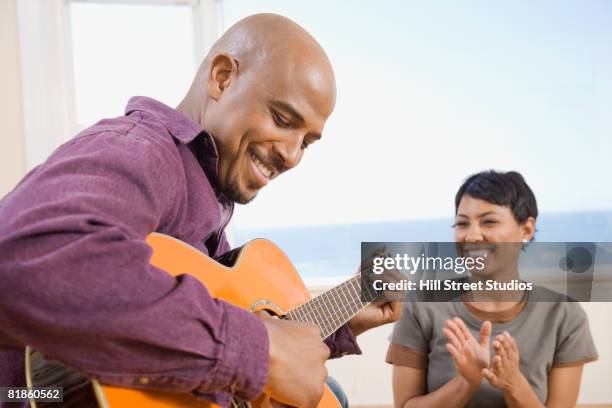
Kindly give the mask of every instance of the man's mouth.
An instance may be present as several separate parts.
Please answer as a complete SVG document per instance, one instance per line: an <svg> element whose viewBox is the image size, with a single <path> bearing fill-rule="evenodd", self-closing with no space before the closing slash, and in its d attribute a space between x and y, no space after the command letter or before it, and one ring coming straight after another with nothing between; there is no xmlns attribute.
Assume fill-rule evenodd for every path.
<svg viewBox="0 0 612 408"><path fill-rule="evenodd" d="M249 150L249 155L253 164L254 171L255 175L259 182L262 186L266 185L269 180L272 179L276 172L260 158L253 150Z"/></svg>

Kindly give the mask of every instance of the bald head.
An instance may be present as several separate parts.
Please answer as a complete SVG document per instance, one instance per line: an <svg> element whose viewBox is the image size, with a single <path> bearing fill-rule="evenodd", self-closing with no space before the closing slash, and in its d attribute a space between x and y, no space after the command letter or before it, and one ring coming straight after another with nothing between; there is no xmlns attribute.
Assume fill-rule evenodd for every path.
<svg viewBox="0 0 612 408"><path fill-rule="evenodd" d="M319 44L312 36L296 23L282 16L271 14L257 14L243 19L228 29L214 44L205 60L202 68L205 70L213 57L218 54L227 53L237 60L245 71L253 69L268 69L272 66L281 66L293 61L309 59L333 79L333 73L327 56Z"/></svg>
<svg viewBox="0 0 612 408"><path fill-rule="evenodd" d="M250 201L263 186L283 172L299 163L307 146L320 139L325 122L333 110L336 96L335 79L329 59L317 41L299 25L284 17L272 14L259 14L243 19L227 30L213 46L201 65L188 94L177 109L201 125L213 138L219 152L219 167L218 186L229 198L242 203Z"/></svg>

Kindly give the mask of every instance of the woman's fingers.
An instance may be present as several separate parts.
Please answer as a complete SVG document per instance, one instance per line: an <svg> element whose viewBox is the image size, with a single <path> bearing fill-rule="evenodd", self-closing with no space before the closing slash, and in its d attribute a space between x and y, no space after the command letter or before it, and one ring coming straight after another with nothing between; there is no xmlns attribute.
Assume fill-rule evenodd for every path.
<svg viewBox="0 0 612 408"><path fill-rule="evenodd" d="M487 379L492 386L497 386L499 383L497 376L490 370L486 368L483 368L482 372L483 376Z"/></svg>
<svg viewBox="0 0 612 408"><path fill-rule="evenodd" d="M492 362L492 367L495 373L498 374L502 371L503 367L503 364L502 357L498 355L495 355Z"/></svg>
<svg viewBox="0 0 612 408"><path fill-rule="evenodd" d="M462 345L467 339L459 326L455 321L454 319L450 319L445 322L447 328L451 330L455 335L459 341L460 341Z"/></svg>
<svg viewBox="0 0 612 408"><path fill-rule="evenodd" d="M493 343L493 348L496 355L501 357L503 359L507 359L508 355L507 350L504 344L504 341L503 336L497 336L495 341Z"/></svg>
<svg viewBox="0 0 612 408"><path fill-rule="evenodd" d="M452 356L455 361L460 361L461 359L461 353L457 350L453 344L449 343L447 343L446 347L450 355Z"/></svg>
<svg viewBox="0 0 612 408"><path fill-rule="evenodd" d="M456 317L452 319L459 327L463 335L466 340L473 338L472 334L471 333L461 318Z"/></svg>
<svg viewBox="0 0 612 408"><path fill-rule="evenodd" d="M503 335L506 341L506 346L507 344L506 351L507 351L509 356L518 356L518 347L514 338L506 331L504 331Z"/></svg>
<svg viewBox="0 0 612 408"><path fill-rule="evenodd" d="M460 352L464 349L462 344L454 333L453 331L446 327L442 329L442 333L446 336L448 340L450 345L451 345L459 352Z"/></svg>
<svg viewBox="0 0 612 408"><path fill-rule="evenodd" d="M481 345L488 348L492 330L492 325L490 321L485 321L482 325L480 331L480 337L479 341L480 345Z"/></svg>

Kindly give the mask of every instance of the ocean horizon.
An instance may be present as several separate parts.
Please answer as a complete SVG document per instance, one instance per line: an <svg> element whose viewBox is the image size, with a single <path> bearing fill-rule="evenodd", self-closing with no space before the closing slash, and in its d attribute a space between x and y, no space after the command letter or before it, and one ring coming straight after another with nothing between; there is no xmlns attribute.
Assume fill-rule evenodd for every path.
<svg viewBox="0 0 612 408"><path fill-rule="evenodd" d="M323 286L342 281L355 273L360 262L361 252L361 242L453 242L452 218L438 218L434 219L408 220L347 224L273 228L233 229L234 246L240 246L255 238L264 238L272 241L282 249L295 265L303 280L310 286ZM535 240L539 242L612 242L612 209L598 211L573 211L569 212L541 214L538 218Z"/></svg>

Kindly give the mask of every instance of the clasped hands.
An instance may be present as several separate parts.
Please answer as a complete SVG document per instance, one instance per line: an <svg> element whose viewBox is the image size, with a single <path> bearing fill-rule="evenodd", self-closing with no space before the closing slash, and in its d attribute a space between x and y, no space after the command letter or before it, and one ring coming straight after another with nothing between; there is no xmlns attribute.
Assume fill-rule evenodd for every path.
<svg viewBox="0 0 612 408"><path fill-rule="evenodd" d="M485 321L480 328L479 340L475 339L463 321L456 317L446 321L442 332L448 338L447 349L452 357L457 370L463 379L474 389L478 388L483 377L494 387L501 390L505 395L510 396L515 393L528 382L519 369L519 351L515 339L506 331L496 336L492 343L493 357L490 356L490 344L492 327L490 321Z"/></svg>

